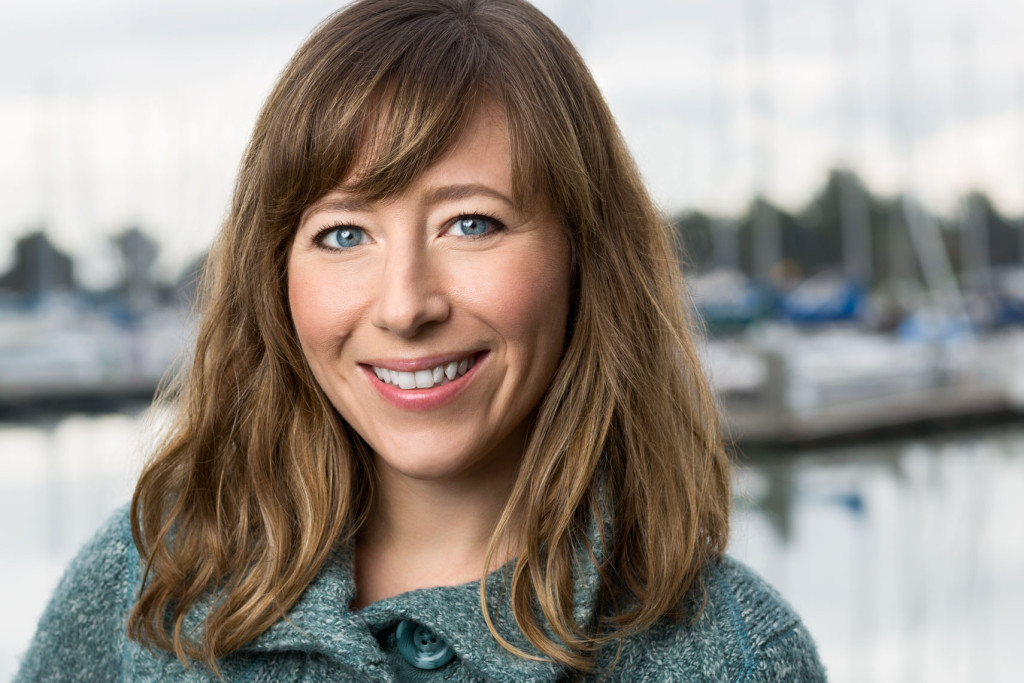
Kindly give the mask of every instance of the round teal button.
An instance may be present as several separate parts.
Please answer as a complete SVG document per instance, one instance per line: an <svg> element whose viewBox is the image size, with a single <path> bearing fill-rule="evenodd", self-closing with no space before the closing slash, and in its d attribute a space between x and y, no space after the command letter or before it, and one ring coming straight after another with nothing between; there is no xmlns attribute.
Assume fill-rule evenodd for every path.
<svg viewBox="0 0 1024 683"><path fill-rule="evenodd" d="M418 669L427 670L438 669L451 661L455 654L452 648L443 640L426 627L411 620L404 620L398 624L396 632L397 646L400 653L409 664Z"/></svg>

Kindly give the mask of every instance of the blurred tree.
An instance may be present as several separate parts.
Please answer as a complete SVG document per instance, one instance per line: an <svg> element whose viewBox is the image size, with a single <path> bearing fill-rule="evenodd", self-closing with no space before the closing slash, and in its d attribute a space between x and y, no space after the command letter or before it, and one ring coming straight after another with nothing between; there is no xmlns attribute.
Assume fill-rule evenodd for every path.
<svg viewBox="0 0 1024 683"><path fill-rule="evenodd" d="M782 277L787 282L776 282L783 285L789 284L792 279L817 271L826 262L817 235L795 216L780 209L765 199L757 198L749 204L746 213L738 220L740 262L742 271L750 275L756 275L758 256L755 251L759 242L754 233L756 227L772 223L777 226L779 243L775 248L778 258L771 264L769 277L776 279Z"/></svg>
<svg viewBox="0 0 1024 683"><path fill-rule="evenodd" d="M824 186L798 215L801 222L805 225L813 227L818 236L823 267L833 267L869 287L875 280L875 262L873 250L878 214L876 201L857 175L850 170L834 169L829 172Z"/></svg>
<svg viewBox="0 0 1024 683"><path fill-rule="evenodd" d="M841 171L831 170L825 184L798 215L802 224L812 227L816 235L820 259L823 265L838 267L842 262L842 227L841 196L843 179L840 175Z"/></svg>
<svg viewBox="0 0 1024 683"><path fill-rule="evenodd" d="M30 299L37 299L55 291L73 291L75 287L73 275L73 262L71 258L54 247L42 228L38 229L18 239L14 248L14 262L10 270L0 278L0 289L5 289L18 296Z"/></svg>
<svg viewBox="0 0 1024 683"><path fill-rule="evenodd" d="M126 291L139 291L150 288L153 284L151 272L159 252L159 248L155 241L137 227L129 227L111 239L121 255L123 278L120 286Z"/></svg>
<svg viewBox="0 0 1024 683"><path fill-rule="evenodd" d="M156 301L158 286L152 275L152 268L158 256L159 248L156 242L136 226L128 228L111 238L121 257L122 279L116 290L126 300L130 316L142 313L153 307Z"/></svg>
<svg viewBox="0 0 1024 683"><path fill-rule="evenodd" d="M998 211L989 197L980 191L973 191L966 196L966 202L969 212L978 218L978 225L984 225L987 230L988 264L992 266L1020 265L1024 259L1024 254L1021 253L1021 239L1019 229L1014 223L1005 217Z"/></svg>
<svg viewBox="0 0 1024 683"><path fill-rule="evenodd" d="M874 254L881 280L891 282L922 281L920 266L915 255L909 232L909 227L901 196L879 202L884 216L876 232L876 248Z"/></svg>

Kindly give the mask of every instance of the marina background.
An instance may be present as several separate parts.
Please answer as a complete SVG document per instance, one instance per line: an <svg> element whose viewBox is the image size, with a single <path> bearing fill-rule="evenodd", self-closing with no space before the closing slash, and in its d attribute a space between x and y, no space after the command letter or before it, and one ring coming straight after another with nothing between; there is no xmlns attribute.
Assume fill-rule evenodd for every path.
<svg viewBox="0 0 1024 683"><path fill-rule="evenodd" d="M834 681L1014 681L1024 679L1024 619L1024 261L1024 52L1024 5L997 0L726 0L664 1L552 0L536 3L573 37L590 65L651 188L681 238L690 299L709 329L706 367L717 388L738 461L736 513L731 551L775 583L806 619ZM232 178L260 104L285 60L334 2L101 2L49 1L5 6L0 35L0 381L0 603L9 617L0 631L0 680L13 672L45 601L70 557L111 510L129 500L134 478L165 416L144 412L158 380L180 359L192 333L191 298L204 254L229 204Z"/></svg>

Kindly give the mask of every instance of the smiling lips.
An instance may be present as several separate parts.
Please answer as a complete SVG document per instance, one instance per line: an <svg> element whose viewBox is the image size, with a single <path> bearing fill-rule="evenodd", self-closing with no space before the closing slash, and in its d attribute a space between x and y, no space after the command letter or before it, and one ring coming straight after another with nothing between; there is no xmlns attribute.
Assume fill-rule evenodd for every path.
<svg viewBox="0 0 1024 683"><path fill-rule="evenodd" d="M427 389L449 383L465 375L475 362L475 355L460 360L438 365L432 368L413 371L394 370L378 366L371 366L378 379L382 382L397 387L402 390L421 389Z"/></svg>
<svg viewBox="0 0 1024 683"><path fill-rule="evenodd" d="M466 388L487 355L487 350L462 356L437 357L412 360L379 360L361 365L373 387L382 398L393 405L404 410L423 411L438 408L452 401Z"/></svg>

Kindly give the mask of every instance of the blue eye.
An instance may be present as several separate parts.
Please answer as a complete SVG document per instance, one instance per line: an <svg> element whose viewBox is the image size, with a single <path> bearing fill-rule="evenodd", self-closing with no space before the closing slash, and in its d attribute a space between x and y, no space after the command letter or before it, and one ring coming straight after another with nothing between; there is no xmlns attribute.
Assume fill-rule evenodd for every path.
<svg viewBox="0 0 1024 683"><path fill-rule="evenodd" d="M329 228L321 232L316 239L317 243L327 248L340 249L349 249L364 243L366 239L365 232L360 228L349 226Z"/></svg>
<svg viewBox="0 0 1024 683"><path fill-rule="evenodd" d="M476 215L458 217L452 224L451 230L456 236L475 237L482 236L498 230L502 227L499 222L484 216Z"/></svg>

